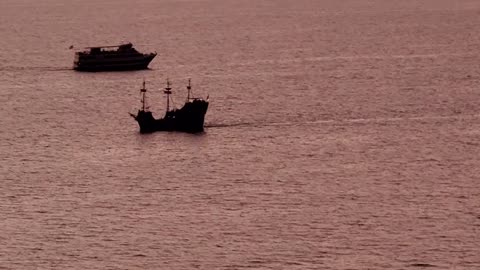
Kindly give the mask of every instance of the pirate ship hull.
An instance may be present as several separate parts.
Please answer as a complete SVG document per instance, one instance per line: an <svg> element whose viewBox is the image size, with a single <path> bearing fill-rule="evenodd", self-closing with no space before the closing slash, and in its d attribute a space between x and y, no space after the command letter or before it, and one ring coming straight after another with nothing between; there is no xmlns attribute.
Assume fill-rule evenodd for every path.
<svg viewBox="0 0 480 270"><path fill-rule="evenodd" d="M196 99L188 102L180 109L168 111L163 118L155 119L150 111L139 110L137 115L132 115L137 122L140 128L140 133L150 133L158 131L176 131L192 133L204 132L204 119L209 105L207 101Z"/></svg>

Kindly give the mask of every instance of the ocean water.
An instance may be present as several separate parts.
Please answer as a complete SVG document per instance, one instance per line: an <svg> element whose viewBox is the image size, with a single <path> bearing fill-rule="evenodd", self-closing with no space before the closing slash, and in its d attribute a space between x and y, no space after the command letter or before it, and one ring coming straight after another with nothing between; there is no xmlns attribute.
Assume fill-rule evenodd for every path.
<svg viewBox="0 0 480 270"><path fill-rule="evenodd" d="M480 269L480 33L480 2L471 0L335 0L101 0L0 0L0 269ZM162 133L140 135L135 121L127 114L138 109L141 83L145 79L149 93L149 105L156 116L163 114L165 98L161 91L168 77L173 84L175 105L180 106L185 98L187 78L192 78L194 94L211 97L204 134ZM73 52L87 46L108 45L131 41L138 50L158 52L149 70L132 72L81 73L72 71Z"/></svg>

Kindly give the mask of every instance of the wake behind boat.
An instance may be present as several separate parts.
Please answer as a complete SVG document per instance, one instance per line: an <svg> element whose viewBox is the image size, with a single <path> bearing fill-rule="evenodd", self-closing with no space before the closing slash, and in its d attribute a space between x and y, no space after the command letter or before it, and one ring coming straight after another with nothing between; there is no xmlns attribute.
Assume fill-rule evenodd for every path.
<svg viewBox="0 0 480 270"><path fill-rule="evenodd" d="M87 47L88 51L77 52L75 53L74 66L74 70L81 71L117 71L136 70L147 69L149 64L157 54L155 53L141 53L136 50L130 42L126 44L110 46L92 47Z"/></svg>
<svg viewBox="0 0 480 270"><path fill-rule="evenodd" d="M190 79L187 88L188 92L186 102L181 109L170 108L170 96L172 93L169 81L167 79L167 86L164 91L167 96L166 107L166 112L163 118L157 119L153 117L152 112L148 110L146 103L146 93L145 82L143 82L143 86L140 90L141 94L141 102L142 106L138 111L136 115L131 113L129 114L138 122L140 129L140 133L149 133L157 131L179 131L193 133L202 132L204 129L204 119L209 105L208 98L204 100L200 98L195 98L191 97L191 83Z"/></svg>

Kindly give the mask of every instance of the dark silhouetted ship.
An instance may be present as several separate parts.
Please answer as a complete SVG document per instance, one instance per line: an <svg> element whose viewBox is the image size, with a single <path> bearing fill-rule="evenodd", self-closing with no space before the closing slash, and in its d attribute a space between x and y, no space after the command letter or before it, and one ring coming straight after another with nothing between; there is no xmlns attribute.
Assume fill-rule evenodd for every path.
<svg viewBox="0 0 480 270"><path fill-rule="evenodd" d="M177 131L193 133L204 132L204 119L209 105L208 98L205 100L198 98L191 97L191 84L190 79L187 88L188 92L186 102L181 109L170 108L170 96L172 92L169 81L167 79L167 86L164 90L164 92L167 96L166 107L166 112L163 118L159 119L155 119L146 104L146 93L145 82L143 82L143 86L140 90L141 94L141 102L142 106L136 115L131 113L129 114L138 122L140 129L140 133L149 133L157 131Z"/></svg>
<svg viewBox="0 0 480 270"><path fill-rule="evenodd" d="M136 70L147 69L149 64L157 54L155 53L141 53L136 50L131 43L113 46L93 47L88 47L89 51L77 52L75 53L74 66L74 70L81 71L117 71Z"/></svg>

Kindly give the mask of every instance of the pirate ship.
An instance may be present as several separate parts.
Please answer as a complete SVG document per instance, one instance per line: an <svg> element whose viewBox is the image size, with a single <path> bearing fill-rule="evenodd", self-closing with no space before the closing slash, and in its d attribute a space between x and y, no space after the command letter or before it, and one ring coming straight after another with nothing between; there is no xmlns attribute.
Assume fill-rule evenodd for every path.
<svg viewBox="0 0 480 270"><path fill-rule="evenodd" d="M184 105L179 109L170 106L172 90L170 81L167 78L167 86L163 91L166 95L166 111L164 117L159 119L154 118L152 113L146 103L146 94L145 81L143 81L143 86L140 90L141 96L141 107L136 114L130 113L131 116L137 121L140 128L140 133L149 133L159 131L177 131L193 133L202 132L204 131L204 119L209 105L208 96L206 100L191 96L191 80L189 79L187 87L187 97Z"/></svg>

